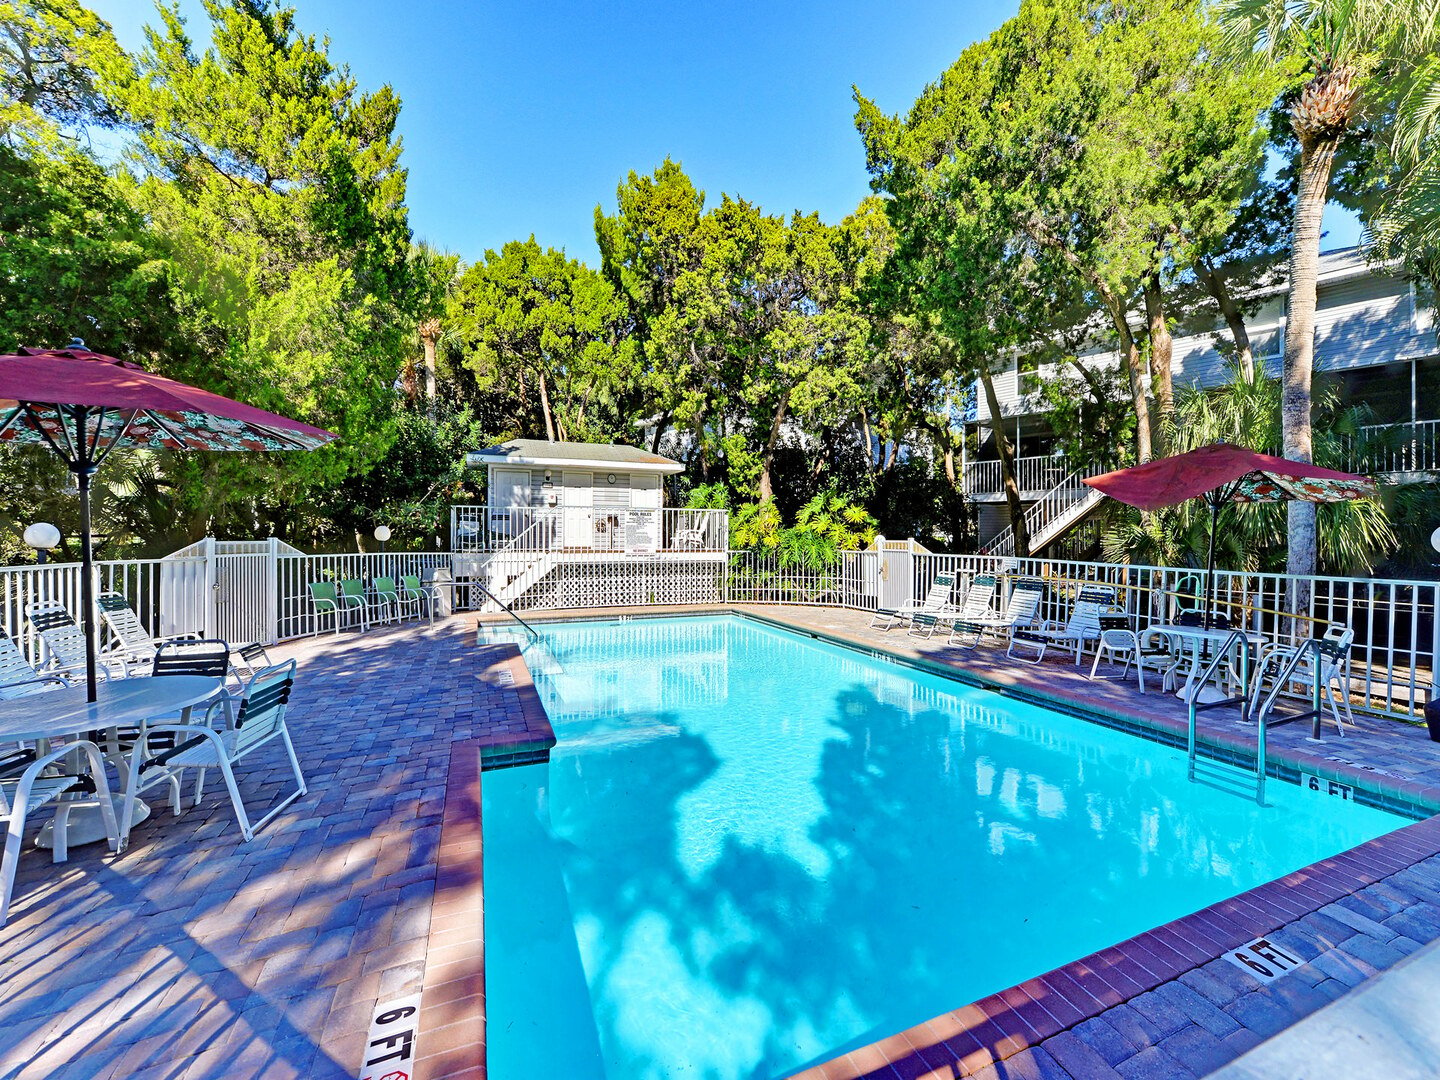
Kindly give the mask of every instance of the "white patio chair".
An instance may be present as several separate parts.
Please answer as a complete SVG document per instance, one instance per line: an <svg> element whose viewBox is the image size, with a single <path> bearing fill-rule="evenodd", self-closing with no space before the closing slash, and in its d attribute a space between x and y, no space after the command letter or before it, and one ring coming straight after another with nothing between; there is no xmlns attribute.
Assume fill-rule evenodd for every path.
<svg viewBox="0 0 1440 1080"><path fill-rule="evenodd" d="M1275 643L1262 649L1258 669L1260 686L1266 677L1276 680L1261 699L1258 717L1267 717L1281 694L1289 692L1308 699L1312 694L1318 660L1323 703L1328 707L1341 736L1345 736L1345 724L1355 725L1350 698L1350 652L1354 638L1354 630L1340 624L1331 624L1321 637L1293 645ZM1282 682L1279 678L1285 666L1298 652L1300 657L1290 676Z"/></svg>
<svg viewBox="0 0 1440 1080"><path fill-rule="evenodd" d="M1087 586L1082 588L1072 608L1071 615L1065 623L1049 622L1035 628L1017 628L1012 631L1006 657L1028 663L1040 663L1050 645L1074 646L1076 666L1080 665L1085 643L1099 639L1100 630L1099 615L1115 607L1116 601L1114 589L1106 587ZM1017 647L1036 650L1036 654L1032 659L1014 654Z"/></svg>
<svg viewBox="0 0 1440 1080"><path fill-rule="evenodd" d="M954 619L981 619L993 616L992 606L997 586L997 580L993 574L978 575L973 579L962 603L958 608L948 603L915 611L911 614L908 635L929 638L943 621Z"/></svg>
<svg viewBox="0 0 1440 1080"><path fill-rule="evenodd" d="M57 601L41 601L26 605L25 613L32 630L40 636L47 655L40 674L55 674L72 681L86 678L87 654L84 632L63 604ZM102 678L123 677L129 672L129 667L122 658L100 653L97 657L97 672Z"/></svg>
<svg viewBox="0 0 1440 1080"><path fill-rule="evenodd" d="M952 572L943 572L937 575L925 597L921 600L907 599L900 607L893 609L878 608L872 616L870 628L889 630L898 621L903 625L911 620L916 613L934 613L946 610L954 610L951 600L956 575ZM972 592L983 579L988 579L989 587L993 594L995 578L991 575L981 575L972 585ZM884 626L877 625L881 619L886 620Z"/></svg>
<svg viewBox="0 0 1440 1080"><path fill-rule="evenodd" d="M24 829L29 815L47 802L55 801L53 862L59 863L68 860L67 831L70 811L78 806L95 805L99 808L111 850L119 850L119 834L102 757L94 743L78 739L44 754L10 775L0 774L0 821L6 826L3 853L0 857L0 927L7 920ZM82 763L89 766L87 772L73 771ZM82 797L61 798L68 795Z"/></svg>
<svg viewBox="0 0 1440 1080"><path fill-rule="evenodd" d="M193 803L201 800L206 769L220 769L244 839L248 841L275 816L308 791L285 722L286 709L294 681L296 662L292 659L255 673L247 685L230 729L220 731L210 726L223 703L216 702L202 724L155 725L147 728L144 747L131 757L131 769L121 821L121 839L127 838L133 819L133 804L140 793L161 782L170 785L172 810L181 813L180 779L184 768L199 769ZM277 738L282 742L296 781L296 788L275 805L252 825L233 773L234 763ZM151 738L175 736L176 746L150 753Z"/></svg>
<svg viewBox="0 0 1440 1080"><path fill-rule="evenodd" d="M256 641L232 648L230 658L230 675L241 680L246 680L263 668L272 666L272 662L265 647Z"/></svg>
<svg viewBox="0 0 1440 1080"><path fill-rule="evenodd" d="M1147 644L1145 636L1133 629L1130 616L1116 613L1103 613L1098 616L1100 629L1096 653L1088 678L1093 679L1126 678L1133 663L1136 669L1139 691L1145 692L1145 671L1147 663L1151 664L1162 677L1162 688L1166 691L1174 690L1175 674L1184 659L1173 647L1169 639L1154 635L1161 640L1159 644ZM1101 660L1107 656L1115 662L1123 661L1123 668L1118 676L1096 674Z"/></svg>
<svg viewBox="0 0 1440 1080"><path fill-rule="evenodd" d="M947 643L966 649L975 649L987 633L1004 639L1016 628L1029 625L1035 620L1044 591L1044 583L1038 579L1028 578L1016 582L1012 589L1004 612L992 617L969 618L956 616Z"/></svg>
<svg viewBox="0 0 1440 1080"><path fill-rule="evenodd" d="M705 545L704 531L701 526L702 519L700 515L693 515L681 519L672 537L672 544L674 548L682 550L701 550Z"/></svg>
<svg viewBox="0 0 1440 1080"><path fill-rule="evenodd" d="M8 700L62 687L68 684L57 674L42 675L30 664L14 641L7 635L0 634L0 700Z"/></svg>

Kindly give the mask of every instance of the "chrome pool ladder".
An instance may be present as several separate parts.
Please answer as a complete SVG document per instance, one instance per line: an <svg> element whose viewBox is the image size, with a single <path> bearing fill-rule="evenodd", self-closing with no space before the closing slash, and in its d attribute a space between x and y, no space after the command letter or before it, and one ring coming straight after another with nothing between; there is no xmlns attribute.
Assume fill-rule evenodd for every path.
<svg viewBox="0 0 1440 1080"><path fill-rule="evenodd" d="M1243 719L1248 719L1251 708L1251 646L1248 636L1240 630L1235 630L1228 635L1216 650L1201 674L1188 683L1187 779L1194 782L1197 757L1197 715L1202 711L1238 705L1241 709ZM1241 650L1240 692L1238 696L1228 696L1215 701L1202 703L1198 701L1199 693L1208 683L1221 663L1227 659L1236 643ZM1265 737L1262 724L1259 739L1255 775L1255 799L1263 804L1266 769Z"/></svg>
<svg viewBox="0 0 1440 1080"><path fill-rule="evenodd" d="M1194 782L1197 754L1197 714L1204 710L1240 705L1242 721L1254 721L1257 726L1257 746L1255 770L1255 800L1263 806L1268 762L1267 736L1269 727L1308 719L1312 720L1312 738L1319 741L1322 714L1320 664L1323 641L1312 638L1300 643L1287 658L1275 677L1274 688L1267 696L1263 693L1262 678L1256 677L1252 688L1251 644L1247 635L1238 630L1230 633L1211 659L1188 696L1187 777ZM1272 719L1270 713L1279 690L1290 683L1297 668L1308 654L1314 654L1312 708L1303 712ZM1227 658L1236 643L1241 647L1240 695L1203 703L1197 701L1200 689L1207 684L1221 662Z"/></svg>

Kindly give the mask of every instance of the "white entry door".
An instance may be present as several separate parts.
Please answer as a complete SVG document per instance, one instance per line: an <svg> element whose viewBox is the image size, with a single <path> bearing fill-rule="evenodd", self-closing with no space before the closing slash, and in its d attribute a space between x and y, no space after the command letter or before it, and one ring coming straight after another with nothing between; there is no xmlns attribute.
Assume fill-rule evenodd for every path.
<svg viewBox="0 0 1440 1080"><path fill-rule="evenodd" d="M594 541L592 473L566 469L563 474L563 507L564 535L563 546L569 548L587 548L593 546Z"/></svg>
<svg viewBox="0 0 1440 1080"><path fill-rule="evenodd" d="M529 470L498 468L492 472L492 488L489 498L492 532L497 540L502 542L523 533L530 523L531 481Z"/></svg>

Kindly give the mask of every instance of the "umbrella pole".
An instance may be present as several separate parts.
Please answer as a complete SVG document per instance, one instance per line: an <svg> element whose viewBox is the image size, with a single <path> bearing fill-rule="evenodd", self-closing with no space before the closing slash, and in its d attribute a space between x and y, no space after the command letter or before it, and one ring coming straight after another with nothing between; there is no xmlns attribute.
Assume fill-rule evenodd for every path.
<svg viewBox="0 0 1440 1080"><path fill-rule="evenodd" d="M81 598L86 649L86 675L87 701L95 702L97 694L97 651L95 617L95 601L93 583L93 554L90 491L92 466L82 460L76 469L80 500L80 517L82 556Z"/></svg>
<svg viewBox="0 0 1440 1080"><path fill-rule="evenodd" d="M1211 517L1208 550L1205 595L1202 617L1202 628L1208 630L1211 626L1213 616L1216 533L1218 529L1218 518L1220 507L1219 498L1210 499Z"/></svg>

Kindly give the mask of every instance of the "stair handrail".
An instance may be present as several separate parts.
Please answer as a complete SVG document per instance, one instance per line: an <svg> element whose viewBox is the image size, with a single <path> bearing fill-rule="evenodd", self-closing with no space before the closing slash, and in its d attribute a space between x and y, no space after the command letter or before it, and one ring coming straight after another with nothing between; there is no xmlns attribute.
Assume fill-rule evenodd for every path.
<svg viewBox="0 0 1440 1080"><path fill-rule="evenodd" d="M1312 723L1311 739L1318 742L1321 738L1321 723L1323 718L1321 669L1325 643L1322 639L1310 638L1299 643L1288 656L1275 678L1276 691L1266 696L1257 679L1256 696L1264 699L1255 713L1258 730L1258 758L1263 762L1265 756L1268 727L1309 719ZM1312 697L1310 710L1271 720L1271 710L1278 690L1293 681L1295 670L1308 654L1312 656ZM1258 782L1257 802L1263 799L1264 780L1263 774Z"/></svg>
<svg viewBox="0 0 1440 1080"><path fill-rule="evenodd" d="M508 573L514 564L507 557L514 554L526 560L515 577L522 575L549 553L550 547L520 547L520 541L543 526L552 525L558 518L557 514L544 513L556 508L546 507L538 508L518 508L539 510L532 522L500 547L496 548L491 554L488 565L502 567L502 573ZM498 603L504 604L485 587L486 593L496 599Z"/></svg>
<svg viewBox="0 0 1440 1080"><path fill-rule="evenodd" d="M1071 472L1025 511L1023 516L1028 535L1035 536L1066 511L1088 498L1093 490L1082 483L1082 470L1077 469ZM1016 554L1013 526L1008 526L985 545L987 554L1005 556ZM1062 503L1058 497L1068 493L1071 497Z"/></svg>

